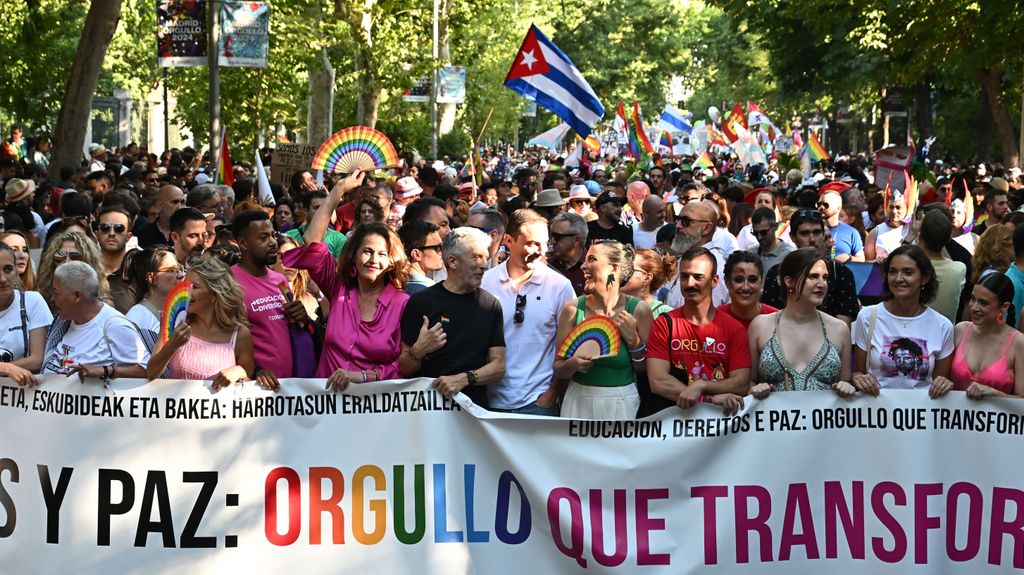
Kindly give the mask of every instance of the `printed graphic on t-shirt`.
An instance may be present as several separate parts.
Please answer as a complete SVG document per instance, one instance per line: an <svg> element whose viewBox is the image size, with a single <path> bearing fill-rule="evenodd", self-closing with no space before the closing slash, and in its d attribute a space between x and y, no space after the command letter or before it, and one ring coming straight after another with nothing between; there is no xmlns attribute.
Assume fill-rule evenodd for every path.
<svg viewBox="0 0 1024 575"><path fill-rule="evenodd" d="M53 354L47 361L43 371L48 371L56 373L61 373L66 375L71 373L71 366L75 363L70 357L73 348L65 344L60 344L58 348L54 350Z"/></svg>
<svg viewBox="0 0 1024 575"><path fill-rule="evenodd" d="M702 341L695 338L672 338L671 347L674 352L682 352L683 358L679 359L673 358L674 367L685 370L689 373L691 380L701 379L707 381L716 381L725 379L726 375L725 365L728 346L725 342L720 342L715 337L705 336ZM686 365L685 360L689 360L691 365Z"/></svg>
<svg viewBox="0 0 1024 575"><path fill-rule="evenodd" d="M0 347L0 362L9 363L14 361L14 355L12 351L6 348Z"/></svg>
<svg viewBox="0 0 1024 575"><path fill-rule="evenodd" d="M886 336L883 341L883 345L881 357L881 367L883 375L887 377L903 377L909 379L921 381L926 380L929 376L930 367L928 362L929 356L928 344L925 339L903 336Z"/></svg>
<svg viewBox="0 0 1024 575"><path fill-rule="evenodd" d="M282 313L268 316L268 321L274 321L284 319L283 309L286 302L284 296L279 293L252 300L250 304L250 311L256 313L267 312L272 313L281 309Z"/></svg>

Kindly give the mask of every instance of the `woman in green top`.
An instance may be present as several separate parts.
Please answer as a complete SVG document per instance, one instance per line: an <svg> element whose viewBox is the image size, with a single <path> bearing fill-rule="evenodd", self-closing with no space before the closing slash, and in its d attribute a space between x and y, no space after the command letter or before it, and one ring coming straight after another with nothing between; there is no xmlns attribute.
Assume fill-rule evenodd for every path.
<svg viewBox="0 0 1024 575"><path fill-rule="evenodd" d="M672 307L658 300L652 295L670 278L675 277L676 263L675 257L663 256L651 249L640 249L635 252L634 263L634 272L621 291L627 295L635 297L647 303L651 309L653 318L657 319L661 314L671 311Z"/></svg>
<svg viewBox="0 0 1024 575"><path fill-rule="evenodd" d="M561 416L579 419L634 419L640 404L636 383L636 373L644 371L645 364L646 342L653 320L650 306L639 299L620 292L633 273L634 250L612 240L591 245L581 267L584 274L584 290L589 294L567 303L561 312L555 342L563 341L574 326L587 317L604 316L611 318L619 330L622 344L619 354L611 357L596 358L580 355L567 359L556 358L554 366L556 379L571 379L562 404Z"/></svg>

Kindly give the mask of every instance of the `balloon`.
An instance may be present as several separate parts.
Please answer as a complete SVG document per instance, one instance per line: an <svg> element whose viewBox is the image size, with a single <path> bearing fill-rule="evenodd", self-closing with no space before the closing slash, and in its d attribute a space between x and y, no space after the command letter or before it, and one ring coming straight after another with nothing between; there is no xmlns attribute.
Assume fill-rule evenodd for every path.
<svg viewBox="0 0 1024 575"><path fill-rule="evenodd" d="M707 112L709 117L713 122L717 123L720 118L720 110L714 106L709 107Z"/></svg>

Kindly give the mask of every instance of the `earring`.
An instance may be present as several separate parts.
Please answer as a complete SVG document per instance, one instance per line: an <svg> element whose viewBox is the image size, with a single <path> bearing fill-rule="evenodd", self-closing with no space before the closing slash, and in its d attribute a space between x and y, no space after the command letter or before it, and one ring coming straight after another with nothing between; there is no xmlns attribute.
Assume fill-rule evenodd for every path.
<svg viewBox="0 0 1024 575"><path fill-rule="evenodd" d="M611 274L608 274L606 282L606 286L611 286L614 282L615 284L615 278L614 274L609 273Z"/></svg>
<svg viewBox="0 0 1024 575"><path fill-rule="evenodd" d="M353 265L351 269L350 276L352 278L356 278L357 276L357 270L355 265Z"/></svg>

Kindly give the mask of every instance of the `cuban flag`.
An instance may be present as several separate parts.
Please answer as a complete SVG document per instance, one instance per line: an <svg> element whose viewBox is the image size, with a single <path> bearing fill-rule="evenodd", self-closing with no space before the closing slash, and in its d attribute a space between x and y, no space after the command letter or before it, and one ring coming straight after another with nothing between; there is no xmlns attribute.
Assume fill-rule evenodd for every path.
<svg viewBox="0 0 1024 575"><path fill-rule="evenodd" d="M531 26L505 79L505 85L530 100L547 109L569 124L576 133L585 139L604 115L605 109L588 83L564 53L556 46L535 26Z"/></svg>
<svg viewBox="0 0 1024 575"><path fill-rule="evenodd" d="M660 130L665 132L690 134L693 130L692 126L689 124L687 116L685 115L674 106L670 104L666 104L662 114L658 122L655 127Z"/></svg>

